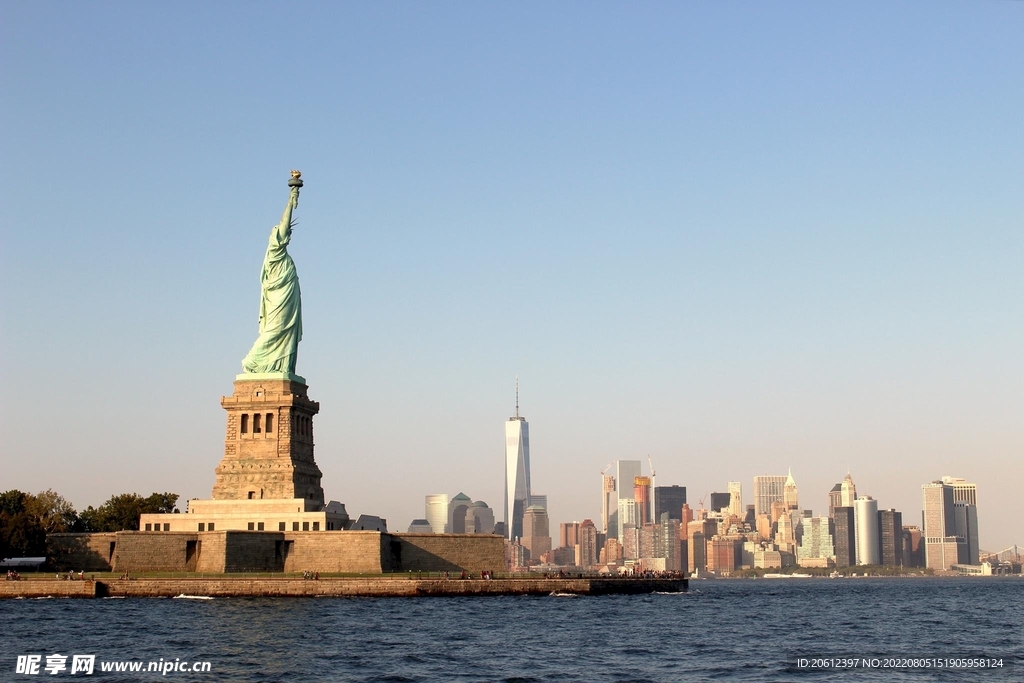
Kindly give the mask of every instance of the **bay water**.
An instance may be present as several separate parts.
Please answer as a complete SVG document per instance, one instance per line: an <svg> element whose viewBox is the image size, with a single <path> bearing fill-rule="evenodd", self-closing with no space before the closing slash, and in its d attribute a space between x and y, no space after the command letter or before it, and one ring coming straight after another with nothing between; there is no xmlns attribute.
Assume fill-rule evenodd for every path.
<svg viewBox="0 0 1024 683"><path fill-rule="evenodd" d="M419 681L799 681L1024 680L1024 578L966 578L692 580L688 593L637 596L433 598L36 599L0 600L0 680L209 681L353 681L372 683ZM876 668L870 660L902 659L983 658L1002 660L1003 665L983 670ZM101 671L102 664L115 662L178 663L209 662L209 671ZM841 659L865 660L866 666L827 670L802 668L799 661ZM70 673L72 654L96 656L93 674ZM39 674L18 674L18 656L40 655ZM51 675L42 669L51 654L68 655L67 668Z"/></svg>

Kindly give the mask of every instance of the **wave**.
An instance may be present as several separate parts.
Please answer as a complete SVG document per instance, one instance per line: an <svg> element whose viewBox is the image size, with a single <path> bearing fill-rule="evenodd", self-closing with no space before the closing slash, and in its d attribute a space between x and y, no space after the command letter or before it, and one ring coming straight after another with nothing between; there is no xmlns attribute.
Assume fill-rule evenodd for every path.
<svg viewBox="0 0 1024 683"><path fill-rule="evenodd" d="M211 596L189 595L185 594L181 594L173 597L176 599L182 599L205 600L210 600L215 599Z"/></svg>

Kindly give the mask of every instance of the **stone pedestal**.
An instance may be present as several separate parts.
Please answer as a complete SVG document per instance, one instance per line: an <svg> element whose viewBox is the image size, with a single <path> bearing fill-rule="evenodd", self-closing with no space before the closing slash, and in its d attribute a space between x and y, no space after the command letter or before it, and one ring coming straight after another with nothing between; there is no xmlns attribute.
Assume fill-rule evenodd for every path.
<svg viewBox="0 0 1024 683"><path fill-rule="evenodd" d="M217 467L212 500L189 500L186 514L142 514L139 531L192 533L229 531L288 532L337 531L348 529L352 524L343 504L333 501L326 506L321 481L322 473L314 461L313 418L319 411L319 404L309 399L304 378L290 373L240 374L235 379L233 395L220 400L228 415L223 459Z"/></svg>
<svg viewBox="0 0 1024 683"><path fill-rule="evenodd" d="M306 384L302 378L289 373L269 373L265 374L242 374L235 379L233 396L221 398L221 405L228 412L224 456L217 468L213 496L214 500L303 500L305 511L322 510L325 502L321 481L322 474L314 459L313 418L319 411L319 403L308 399Z"/></svg>

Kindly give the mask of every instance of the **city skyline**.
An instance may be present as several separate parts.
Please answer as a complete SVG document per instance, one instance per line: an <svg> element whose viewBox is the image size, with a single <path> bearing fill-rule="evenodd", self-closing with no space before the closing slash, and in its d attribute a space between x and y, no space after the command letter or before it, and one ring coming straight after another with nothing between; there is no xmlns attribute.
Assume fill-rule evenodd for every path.
<svg viewBox="0 0 1024 683"><path fill-rule="evenodd" d="M844 528L849 535L843 546L853 561L846 560L838 566L860 565L901 565L903 535L906 529L913 529L927 541L930 536L923 531L934 522L930 516L928 490L936 486L945 486L949 511L939 514L943 524L952 525L950 535L958 535L961 545L958 557L937 567L942 570L955 563L977 565L979 560L979 531L976 484L961 477L943 475L940 479L922 486L925 493L920 523L912 515L904 526L903 510L879 508L878 501L868 494L856 498L856 486L849 471L828 493L824 510L799 505L798 490L791 467L785 477L759 475L754 477L754 492L764 483L767 487L760 497L774 497L771 507L786 511L780 518L779 535L774 540L779 543L790 543L803 554L807 549L796 541L798 518L812 522L814 536L809 557L820 557L819 526L833 517L833 502L848 515L836 531L837 537ZM677 490L679 499L665 508L670 519L680 519L676 509L684 507L686 486L671 484L641 494L641 486L650 488L652 477L635 474L643 471L639 461L614 461L605 468L635 481L635 495L631 499L620 495L617 508L616 524L628 524L636 535L644 525L663 521L660 514L644 519L642 500L647 500L652 516L658 504L657 492ZM746 506L741 493L741 482L729 481L728 505L718 506L712 504L691 509L691 513L745 517L739 508L747 508L756 517L756 503ZM618 490L616 476L602 474L601 490L602 510L607 510L608 490ZM572 538L576 538L582 520L572 518L551 523L561 526L562 547L574 545L566 542L566 527L575 527ZM530 505L543 510L547 520L547 495L537 496L542 505ZM614 533L603 532L605 537L623 541L621 528ZM837 539L833 537L831 556L834 560L839 552ZM991 552L998 552L1004 548L983 548ZM431 499L435 496L427 495L428 513ZM923 567L929 556L921 557Z"/></svg>
<svg viewBox="0 0 1024 683"><path fill-rule="evenodd" d="M850 470L859 490L917 524L923 484L947 474L977 483L981 548L994 551L1017 542L1024 378L1024 249L1020 110L1024 108L1017 5L767 6L544 7L545 22L517 6L323 6L282 17L253 7L132 5L10 5L4 22L3 73L7 221L0 261L0 377L10 389L0 401L4 489L56 490L81 509L125 492L175 491L185 500L209 496L224 442L221 407L257 328L260 260L286 170L299 167L307 182L291 252L302 280L303 342L296 369L320 404L315 433L324 496L400 528L423 516L425 494L467 492L498 510L503 500L501 422L510 413L510 378L521 375L531 424L531 486L548 495L550 524L588 518L601 525L600 468L612 460L654 461L658 485L685 485L691 504L737 480L749 498L753 475L795 472L802 507L825 512L829 491ZM299 46L292 54L266 49L283 31Z"/></svg>

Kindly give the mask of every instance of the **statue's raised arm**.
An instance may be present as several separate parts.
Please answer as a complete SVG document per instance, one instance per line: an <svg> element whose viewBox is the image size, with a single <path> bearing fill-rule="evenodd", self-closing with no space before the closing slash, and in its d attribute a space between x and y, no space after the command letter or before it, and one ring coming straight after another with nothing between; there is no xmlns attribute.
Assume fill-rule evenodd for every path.
<svg viewBox="0 0 1024 683"><path fill-rule="evenodd" d="M290 241L293 224L293 211L297 208L299 191L303 184L299 171L292 171L289 182L290 194L280 223L272 229L261 273L261 296L259 322L259 336L242 362L244 373L295 373L298 342L302 339L301 305L300 289L296 269L287 248Z"/></svg>

